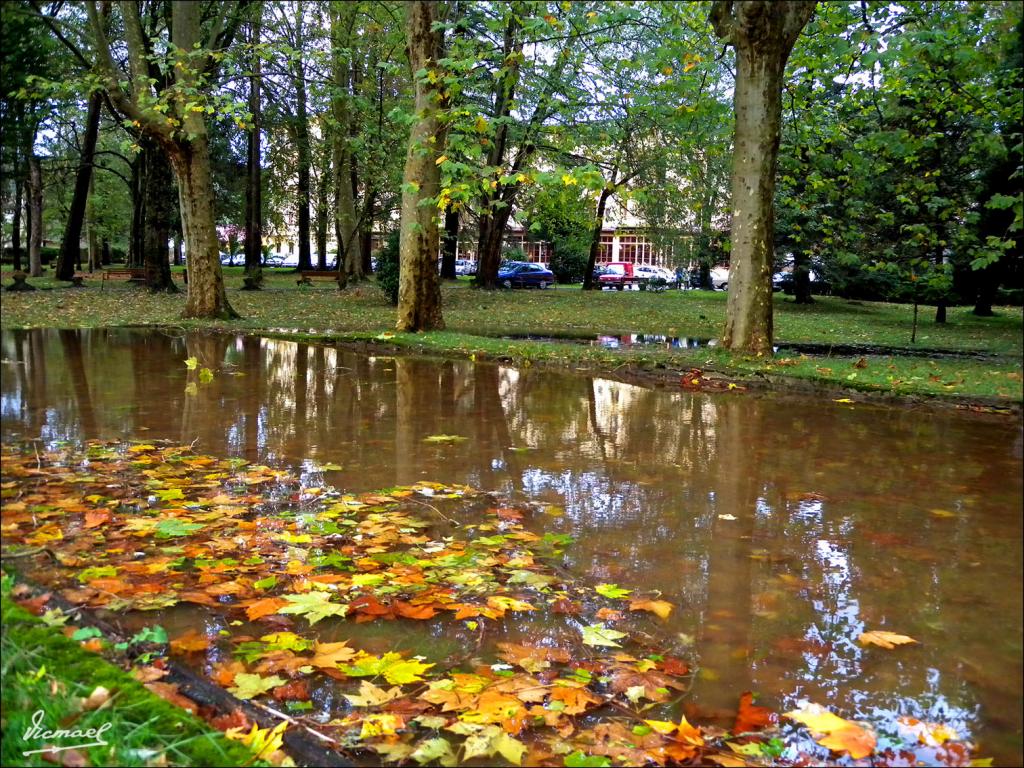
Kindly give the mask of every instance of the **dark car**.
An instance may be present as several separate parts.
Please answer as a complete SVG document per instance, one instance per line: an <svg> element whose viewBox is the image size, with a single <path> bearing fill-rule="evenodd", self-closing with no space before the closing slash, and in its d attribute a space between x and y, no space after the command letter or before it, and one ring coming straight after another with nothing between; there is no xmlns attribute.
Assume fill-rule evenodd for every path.
<svg viewBox="0 0 1024 768"><path fill-rule="evenodd" d="M518 287L533 287L545 289L555 282L553 273L539 264L524 262L505 262L500 267L498 273L498 282L505 287L509 288Z"/></svg>

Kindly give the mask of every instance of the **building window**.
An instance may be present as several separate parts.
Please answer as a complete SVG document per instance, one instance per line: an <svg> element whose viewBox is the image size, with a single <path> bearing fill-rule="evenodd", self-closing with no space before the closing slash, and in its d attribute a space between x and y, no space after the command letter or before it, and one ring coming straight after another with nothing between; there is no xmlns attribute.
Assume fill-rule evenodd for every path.
<svg viewBox="0 0 1024 768"><path fill-rule="evenodd" d="M611 233L601 233L596 261L599 264L611 262L613 260L614 240L614 235Z"/></svg>
<svg viewBox="0 0 1024 768"><path fill-rule="evenodd" d="M290 255L294 253L294 242L290 241L288 243L288 252Z"/></svg>

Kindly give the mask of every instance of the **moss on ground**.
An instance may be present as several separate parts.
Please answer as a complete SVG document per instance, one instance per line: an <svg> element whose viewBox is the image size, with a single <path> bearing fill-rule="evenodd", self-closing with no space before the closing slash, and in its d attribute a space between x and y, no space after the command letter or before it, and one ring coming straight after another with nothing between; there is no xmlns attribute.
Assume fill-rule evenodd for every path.
<svg viewBox="0 0 1024 768"><path fill-rule="evenodd" d="M246 747L223 736L192 715L153 694L129 674L64 636L59 627L49 626L19 606L10 597L9 580L6 576L2 597L2 678L3 739L0 748L0 765L43 766L54 765L39 754L23 755L48 745L59 746L88 743L89 739L25 739L38 710L42 712L42 727L85 730L110 725L101 738L108 744L82 750L91 765L113 765L136 766L161 765L229 766L253 764L253 755ZM112 693L106 705L90 711L81 704L100 685Z"/></svg>

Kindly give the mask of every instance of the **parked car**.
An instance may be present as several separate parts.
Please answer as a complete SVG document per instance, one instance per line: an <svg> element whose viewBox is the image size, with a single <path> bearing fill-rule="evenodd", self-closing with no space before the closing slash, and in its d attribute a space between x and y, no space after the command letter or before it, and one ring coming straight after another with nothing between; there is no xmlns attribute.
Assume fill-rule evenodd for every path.
<svg viewBox="0 0 1024 768"><path fill-rule="evenodd" d="M555 279L553 273L540 264L535 263L510 261L504 263L499 267L498 276L498 282L506 288L521 287L533 287L545 289L554 283Z"/></svg>
<svg viewBox="0 0 1024 768"><path fill-rule="evenodd" d="M468 276L475 275L477 271L477 265L476 261L464 259L457 259L455 263L455 271L456 275L464 275Z"/></svg>
<svg viewBox="0 0 1024 768"><path fill-rule="evenodd" d="M710 270L710 274L713 288L716 290L728 290L729 272L729 268L727 267L718 266Z"/></svg>
<svg viewBox="0 0 1024 768"><path fill-rule="evenodd" d="M610 262L605 265L605 272L599 277L599 281L602 287L614 288L621 290L630 285L636 285L642 282L646 282L646 278L641 278L635 271L636 265L631 262Z"/></svg>
<svg viewBox="0 0 1024 768"><path fill-rule="evenodd" d="M673 285L675 281L675 275L672 271L662 267L650 265L637 265L634 270L637 277L644 277L650 280L662 280Z"/></svg>

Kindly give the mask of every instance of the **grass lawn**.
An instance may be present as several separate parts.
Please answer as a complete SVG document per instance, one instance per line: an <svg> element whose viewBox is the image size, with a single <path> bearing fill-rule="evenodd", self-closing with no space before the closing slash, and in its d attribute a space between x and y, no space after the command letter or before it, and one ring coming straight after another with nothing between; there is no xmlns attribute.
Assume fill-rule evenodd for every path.
<svg viewBox="0 0 1024 768"><path fill-rule="evenodd" d="M725 321L726 293L701 291L631 292L584 292L575 286L559 286L547 291L480 291L464 279L443 286L445 333L394 335L387 343L436 353L486 356L599 370L633 369L656 371L710 368L731 375L783 382L796 379L849 388L906 395L951 396L989 402L1020 403L1024 394L1021 371L1024 342L1021 307L1001 307L994 318L975 318L968 307L950 307L947 324L935 325L932 307L920 308L916 344L910 345L913 307L821 297L813 305L797 305L781 294L775 295L775 339L781 344L866 345L982 353L993 357L916 357L897 353L875 356L800 355L781 350L773 360L753 359L711 348L610 350L595 346L499 338L531 335L578 338L636 333L708 339L719 335ZM340 292L328 281L300 288L290 270L269 271L265 291L240 292L242 268L225 268L230 302L243 318L228 323L180 320L185 295L155 296L119 281L101 288L98 279L83 290L66 287L48 278L30 281L43 290L25 294L4 293L2 316L3 328L157 325L280 333L376 342L393 328L395 313L372 281Z"/></svg>

